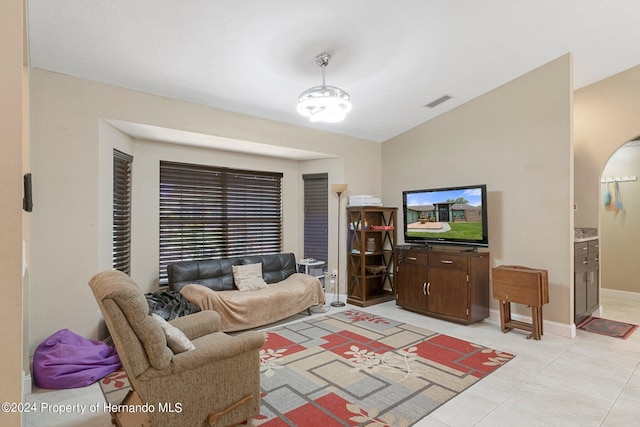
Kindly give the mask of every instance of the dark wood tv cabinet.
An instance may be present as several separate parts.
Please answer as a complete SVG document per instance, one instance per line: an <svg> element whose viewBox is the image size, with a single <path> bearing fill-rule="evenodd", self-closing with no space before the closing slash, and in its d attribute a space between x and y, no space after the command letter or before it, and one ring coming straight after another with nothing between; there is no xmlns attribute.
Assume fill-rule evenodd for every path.
<svg viewBox="0 0 640 427"><path fill-rule="evenodd" d="M452 249L437 250L422 246L398 246L396 250L397 268L396 293L396 304L403 308L433 317L465 324L470 324L483 320L489 316L489 252L459 251Z"/></svg>

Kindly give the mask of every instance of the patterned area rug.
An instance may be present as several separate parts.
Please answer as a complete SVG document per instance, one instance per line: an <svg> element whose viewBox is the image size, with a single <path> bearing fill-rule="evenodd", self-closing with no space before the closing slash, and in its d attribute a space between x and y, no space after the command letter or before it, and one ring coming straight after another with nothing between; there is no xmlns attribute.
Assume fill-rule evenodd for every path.
<svg viewBox="0 0 640 427"><path fill-rule="evenodd" d="M262 407L260 416L247 423L252 426L356 426L361 425L402 427L411 425L512 359L512 355L411 325L356 310L355 309L275 328L267 332L266 343L260 352L261 366ZM117 371L100 381L106 400L119 404L130 387L123 371Z"/></svg>
<svg viewBox="0 0 640 427"><path fill-rule="evenodd" d="M343 312L281 327L268 332L266 344L261 351L261 384L263 393L261 415L254 424L265 426L349 426L358 425L399 427L412 425L435 409L513 358L511 354L501 352L411 325L353 310Z"/></svg>
<svg viewBox="0 0 640 427"><path fill-rule="evenodd" d="M99 384L107 402L113 404L120 404L127 394L131 387L127 376L123 369L121 368L100 380Z"/></svg>
<svg viewBox="0 0 640 427"><path fill-rule="evenodd" d="M626 339L638 328L638 325L595 317L591 316L577 326L578 329L590 332L617 338Z"/></svg>

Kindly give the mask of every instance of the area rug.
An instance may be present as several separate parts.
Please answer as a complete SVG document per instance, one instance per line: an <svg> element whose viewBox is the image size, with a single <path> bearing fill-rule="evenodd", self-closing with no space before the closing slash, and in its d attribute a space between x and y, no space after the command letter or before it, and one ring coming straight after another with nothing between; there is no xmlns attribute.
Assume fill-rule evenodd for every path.
<svg viewBox="0 0 640 427"><path fill-rule="evenodd" d="M404 427L410 426L511 360L515 356L436 332L356 310L347 310L342 312L282 326L266 332L266 343L260 351L262 400L261 414L247 423L251 426L378 426ZM129 385L124 372L118 370L100 382L107 401L117 404L126 395Z"/></svg>
<svg viewBox="0 0 640 427"><path fill-rule="evenodd" d="M577 326L578 329L598 334L617 338L626 339L638 328L638 325L595 317L591 316Z"/></svg>
<svg viewBox="0 0 640 427"><path fill-rule="evenodd" d="M121 368L103 378L99 382L99 384L107 402L115 405L121 403L131 388L127 375L122 368Z"/></svg>
<svg viewBox="0 0 640 427"><path fill-rule="evenodd" d="M356 310L348 310L340 313L291 324L269 331L265 345L261 351L261 385L263 393L261 414L254 424L264 426L410 426L437 408L512 359L512 355L411 325Z"/></svg>

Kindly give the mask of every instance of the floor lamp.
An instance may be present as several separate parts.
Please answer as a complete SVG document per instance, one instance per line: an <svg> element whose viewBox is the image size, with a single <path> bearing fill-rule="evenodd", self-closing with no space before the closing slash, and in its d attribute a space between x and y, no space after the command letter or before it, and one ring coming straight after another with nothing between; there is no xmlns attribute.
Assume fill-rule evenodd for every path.
<svg viewBox="0 0 640 427"><path fill-rule="evenodd" d="M339 300L340 267L340 246L341 232L340 225L341 209L340 205L342 193L347 189L348 184L331 184L332 190L337 194L338 198L338 205L337 238L337 266L336 285L334 289L334 301L330 305L334 307L341 307L345 306L345 303Z"/></svg>

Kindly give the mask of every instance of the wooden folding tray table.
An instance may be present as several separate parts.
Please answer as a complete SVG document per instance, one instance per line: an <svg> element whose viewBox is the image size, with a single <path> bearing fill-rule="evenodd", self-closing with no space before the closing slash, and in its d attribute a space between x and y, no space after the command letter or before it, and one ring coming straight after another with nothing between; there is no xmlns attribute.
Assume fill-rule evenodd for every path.
<svg viewBox="0 0 640 427"><path fill-rule="evenodd" d="M543 333L543 325L542 306L549 302L548 281L548 271L544 270L514 265L496 267L492 269L493 298L499 300L500 304L501 330L507 332L514 328L532 332L527 338L533 337L534 340L540 340ZM511 303L517 303L531 306L532 322L528 323L511 319Z"/></svg>

